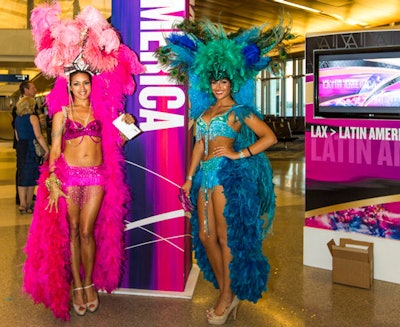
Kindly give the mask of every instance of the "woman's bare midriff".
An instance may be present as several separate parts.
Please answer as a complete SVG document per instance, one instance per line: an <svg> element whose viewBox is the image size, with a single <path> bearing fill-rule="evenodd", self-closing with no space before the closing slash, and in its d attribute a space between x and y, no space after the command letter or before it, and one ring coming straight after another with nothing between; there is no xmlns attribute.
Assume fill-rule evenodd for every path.
<svg viewBox="0 0 400 327"><path fill-rule="evenodd" d="M81 141L81 137L76 138L69 141L71 142L65 142L64 157L69 166L74 166L86 167L95 166L100 166L103 162L101 143L96 143L88 136L84 136ZM93 140L99 141L98 137Z"/></svg>
<svg viewBox="0 0 400 327"><path fill-rule="evenodd" d="M202 160L205 161L212 159L214 157L213 153L215 148L219 146L224 146L229 148L233 148L234 139L229 138L221 136L219 136L212 140L209 140L208 147L208 155L203 156Z"/></svg>

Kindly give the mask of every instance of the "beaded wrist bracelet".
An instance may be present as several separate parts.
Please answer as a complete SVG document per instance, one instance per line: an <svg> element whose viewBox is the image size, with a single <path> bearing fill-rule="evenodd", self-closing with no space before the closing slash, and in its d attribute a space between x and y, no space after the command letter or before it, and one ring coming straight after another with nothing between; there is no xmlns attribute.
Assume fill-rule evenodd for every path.
<svg viewBox="0 0 400 327"><path fill-rule="evenodd" d="M52 177L48 177L45 181L45 185L46 187L50 192L51 188L51 185L54 183L60 188L62 184L61 180L54 176L50 176Z"/></svg>

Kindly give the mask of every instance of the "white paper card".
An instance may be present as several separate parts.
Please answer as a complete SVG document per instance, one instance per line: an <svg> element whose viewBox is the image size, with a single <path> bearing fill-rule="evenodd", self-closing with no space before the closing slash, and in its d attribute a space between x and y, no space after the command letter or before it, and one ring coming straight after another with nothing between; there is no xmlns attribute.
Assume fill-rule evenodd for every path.
<svg viewBox="0 0 400 327"><path fill-rule="evenodd" d="M113 123L129 140L133 138L142 132L135 124L128 124L122 120L122 119L124 115L121 115L113 121Z"/></svg>

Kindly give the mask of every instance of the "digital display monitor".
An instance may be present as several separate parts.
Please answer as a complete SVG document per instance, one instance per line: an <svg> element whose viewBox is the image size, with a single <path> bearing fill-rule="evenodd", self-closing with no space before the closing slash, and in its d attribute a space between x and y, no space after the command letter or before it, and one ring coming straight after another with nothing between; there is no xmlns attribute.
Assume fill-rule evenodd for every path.
<svg viewBox="0 0 400 327"><path fill-rule="evenodd" d="M314 98L315 116L338 118L390 118L400 119L400 47L382 47L380 48L344 49L314 50Z"/></svg>

